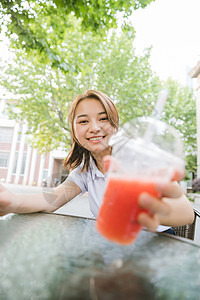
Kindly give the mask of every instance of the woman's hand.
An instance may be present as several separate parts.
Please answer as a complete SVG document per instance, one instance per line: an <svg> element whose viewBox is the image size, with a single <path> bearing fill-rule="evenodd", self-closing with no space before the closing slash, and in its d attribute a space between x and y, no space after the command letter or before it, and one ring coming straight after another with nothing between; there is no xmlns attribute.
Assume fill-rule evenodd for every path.
<svg viewBox="0 0 200 300"><path fill-rule="evenodd" d="M157 191L161 194L161 199L156 198L148 194L144 193L140 195L139 202L139 207L146 209L150 213L143 212L138 215L138 221L141 225L146 227L151 230L156 230L159 225L177 226L187 224L189 224L193 222L194 215L192 207L188 200L183 193L181 188L176 181L164 184L157 184L156 187Z"/></svg>
<svg viewBox="0 0 200 300"><path fill-rule="evenodd" d="M9 191L2 185L0 183L0 216L3 216L7 214L12 212L12 205L14 204L12 200L14 195L15 194L13 194Z"/></svg>

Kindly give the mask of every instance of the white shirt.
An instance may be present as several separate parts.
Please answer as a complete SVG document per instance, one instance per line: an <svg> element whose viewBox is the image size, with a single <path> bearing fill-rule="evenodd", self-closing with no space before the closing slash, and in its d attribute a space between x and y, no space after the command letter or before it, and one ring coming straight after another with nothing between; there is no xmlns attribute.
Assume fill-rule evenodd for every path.
<svg viewBox="0 0 200 300"><path fill-rule="evenodd" d="M83 194L88 191L88 197L89 201L90 209L95 218L98 216L99 209L101 205L103 197L105 186L105 182L107 173L103 174L97 167L93 159L92 160L91 158L88 173L85 169L82 173L81 170L84 164L82 164L73 170L69 175L67 179L71 180L73 182L79 186Z"/></svg>
<svg viewBox="0 0 200 300"><path fill-rule="evenodd" d="M106 183L107 172L104 174L98 169L93 159L92 160L91 158L88 172L85 170L81 172L81 170L83 166L83 164L80 165L72 171L69 175L67 179L71 180L73 182L80 187L83 195L86 192L88 192L88 197L89 201L90 209L93 215L97 218L100 206L101 206L103 198L104 191L106 186L105 181ZM166 230L170 228L171 227L160 225L157 229L157 231L161 232Z"/></svg>

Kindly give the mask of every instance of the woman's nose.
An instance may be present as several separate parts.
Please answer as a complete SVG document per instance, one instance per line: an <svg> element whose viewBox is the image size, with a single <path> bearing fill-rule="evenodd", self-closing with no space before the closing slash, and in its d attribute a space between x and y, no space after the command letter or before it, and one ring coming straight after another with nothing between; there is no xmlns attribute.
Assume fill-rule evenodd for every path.
<svg viewBox="0 0 200 300"><path fill-rule="evenodd" d="M90 125L90 131L93 132L99 132L100 131L100 127L98 123L99 122L93 121L92 121Z"/></svg>

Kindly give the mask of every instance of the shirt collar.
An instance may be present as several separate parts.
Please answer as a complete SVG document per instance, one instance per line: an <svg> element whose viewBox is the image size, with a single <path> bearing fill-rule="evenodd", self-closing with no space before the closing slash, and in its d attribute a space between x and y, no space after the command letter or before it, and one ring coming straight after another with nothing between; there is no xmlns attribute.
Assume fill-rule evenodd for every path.
<svg viewBox="0 0 200 300"><path fill-rule="evenodd" d="M99 169L98 169L93 159L91 157L90 160L90 166L92 178L94 181L95 177L100 177L105 178L106 176L107 171L104 175Z"/></svg>

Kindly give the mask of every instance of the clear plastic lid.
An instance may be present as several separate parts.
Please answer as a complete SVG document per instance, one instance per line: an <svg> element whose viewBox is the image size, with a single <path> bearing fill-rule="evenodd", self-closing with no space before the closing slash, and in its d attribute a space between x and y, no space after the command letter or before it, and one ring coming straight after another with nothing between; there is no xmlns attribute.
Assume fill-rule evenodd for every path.
<svg viewBox="0 0 200 300"><path fill-rule="evenodd" d="M113 159L118 166L118 170L116 173L128 174L128 176L144 176L142 177L155 176L170 177L176 171L184 170L185 164L183 158L183 144L179 133L171 126L161 121L150 118L140 118L126 123L118 132L118 133L111 138L109 143L112 147L112 153Z"/></svg>

